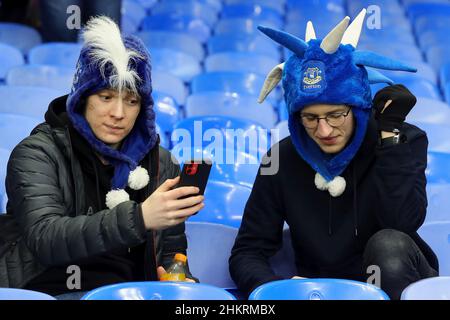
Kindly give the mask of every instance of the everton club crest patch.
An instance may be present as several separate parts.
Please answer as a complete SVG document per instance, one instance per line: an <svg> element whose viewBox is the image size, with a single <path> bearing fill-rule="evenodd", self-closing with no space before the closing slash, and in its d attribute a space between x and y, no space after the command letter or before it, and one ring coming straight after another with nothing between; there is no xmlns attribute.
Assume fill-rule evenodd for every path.
<svg viewBox="0 0 450 320"><path fill-rule="evenodd" d="M325 87L325 68L324 64L320 61L310 61L305 64L303 71L302 84L302 90L306 92L313 92L322 91Z"/></svg>

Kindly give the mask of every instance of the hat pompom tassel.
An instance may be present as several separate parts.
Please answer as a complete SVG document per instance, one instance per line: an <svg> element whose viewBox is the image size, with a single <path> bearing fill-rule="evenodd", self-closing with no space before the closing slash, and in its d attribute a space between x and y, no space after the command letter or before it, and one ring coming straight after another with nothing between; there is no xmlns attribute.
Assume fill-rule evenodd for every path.
<svg viewBox="0 0 450 320"><path fill-rule="evenodd" d="M128 178L128 184L131 189L135 190L139 190L143 188L148 185L150 178L147 170L141 166L137 166L135 170L131 171Z"/></svg>
<svg viewBox="0 0 450 320"><path fill-rule="evenodd" d="M332 181L328 182L323 177L323 176L318 173L316 173L315 178L315 184L318 189L323 191L328 190L331 196L336 197L340 196L345 190L346 186L346 182L344 178L340 176L335 177Z"/></svg>
<svg viewBox="0 0 450 320"><path fill-rule="evenodd" d="M123 189L115 189L117 190L112 190L107 193L106 196L106 206L110 209L112 209L122 202L129 201L130 199L129 194Z"/></svg>

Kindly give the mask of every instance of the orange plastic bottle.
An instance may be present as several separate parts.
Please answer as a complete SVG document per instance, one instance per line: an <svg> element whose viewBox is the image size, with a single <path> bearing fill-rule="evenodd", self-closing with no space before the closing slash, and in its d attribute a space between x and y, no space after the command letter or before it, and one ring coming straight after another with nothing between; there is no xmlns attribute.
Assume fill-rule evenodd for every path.
<svg viewBox="0 0 450 320"><path fill-rule="evenodd" d="M161 275L160 281L185 281L186 277L186 263L187 259L186 255L180 253L176 253L174 257L173 262L166 271L167 273L162 276Z"/></svg>

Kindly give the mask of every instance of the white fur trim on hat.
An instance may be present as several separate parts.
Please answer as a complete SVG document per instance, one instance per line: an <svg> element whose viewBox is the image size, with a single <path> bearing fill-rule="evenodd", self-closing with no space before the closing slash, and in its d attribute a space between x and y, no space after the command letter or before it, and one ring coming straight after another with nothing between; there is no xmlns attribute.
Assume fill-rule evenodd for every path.
<svg viewBox="0 0 450 320"><path fill-rule="evenodd" d="M106 196L106 206L110 209L112 209L119 204L123 202L131 200L130 199L129 194L123 189L115 189L117 190L112 190L107 193Z"/></svg>
<svg viewBox="0 0 450 320"><path fill-rule="evenodd" d="M135 170L134 170L129 173L128 182L129 187L134 190L139 190L145 187L149 182L150 178L147 170L141 166L137 166Z"/></svg>
<svg viewBox="0 0 450 320"><path fill-rule="evenodd" d="M346 186L346 182L344 178L340 176L335 177L332 181L328 182L318 173L316 173L315 178L315 184L318 189L323 191L328 190L331 196L336 197L340 196L345 190Z"/></svg>

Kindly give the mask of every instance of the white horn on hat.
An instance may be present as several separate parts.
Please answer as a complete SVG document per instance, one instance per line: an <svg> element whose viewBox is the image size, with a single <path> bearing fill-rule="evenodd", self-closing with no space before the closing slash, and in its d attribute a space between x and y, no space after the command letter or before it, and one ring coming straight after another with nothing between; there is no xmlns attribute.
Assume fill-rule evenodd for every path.
<svg viewBox="0 0 450 320"><path fill-rule="evenodd" d="M366 13L366 9L362 9L361 11L348 27L344 34L342 39L341 44L351 44L355 49L357 46L361 33Z"/></svg>
<svg viewBox="0 0 450 320"><path fill-rule="evenodd" d="M312 39L316 39L316 35L315 32L313 25L311 21L308 21L307 23L305 37L305 42L307 42Z"/></svg>
<svg viewBox="0 0 450 320"><path fill-rule="evenodd" d="M347 15L334 29L329 32L327 36L323 39L321 44L320 47L322 50L328 54L332 54L336 52L341 42L344 33L349 23L350 18Z"/></svg>

